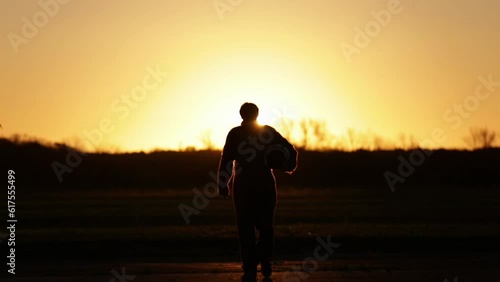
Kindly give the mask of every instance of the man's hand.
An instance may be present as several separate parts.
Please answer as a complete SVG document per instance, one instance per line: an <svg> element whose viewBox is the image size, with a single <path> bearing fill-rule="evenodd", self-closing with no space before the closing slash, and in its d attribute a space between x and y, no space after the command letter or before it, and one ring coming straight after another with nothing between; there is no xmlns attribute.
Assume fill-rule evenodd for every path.
<svg viewBox="0 0 500 282"><path fill-rule="evenodd" d="M223 154L219 163L219 166L217 176L217 183L218 191L219 195L225 199L229 196L230 192L229 189L231 184L233 169L233 160L227 159L226 155Z"/></svg>
<svg viewBox="0 0 500 282"><path fill-rule="evenodd" d="M219 186L219 195L225 199L229 196L229 189L227 187L223 187L225 188Z"/></svg>

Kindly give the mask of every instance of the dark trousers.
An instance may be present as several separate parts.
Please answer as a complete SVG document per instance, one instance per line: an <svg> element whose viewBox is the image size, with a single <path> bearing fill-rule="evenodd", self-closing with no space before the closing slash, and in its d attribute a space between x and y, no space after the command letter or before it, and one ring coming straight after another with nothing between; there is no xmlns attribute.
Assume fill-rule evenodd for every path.
<svg viewBox="0 0 500 282"><path fill-rule="evenodd" d="M241 256L243 263L243 268L245 272L255 272L259 261L270 261L273 253L274 243L274 214L276 206L276 189L274 176L270 174L258 177L236 177L234 185L234 203L236 215Z"/></svg>

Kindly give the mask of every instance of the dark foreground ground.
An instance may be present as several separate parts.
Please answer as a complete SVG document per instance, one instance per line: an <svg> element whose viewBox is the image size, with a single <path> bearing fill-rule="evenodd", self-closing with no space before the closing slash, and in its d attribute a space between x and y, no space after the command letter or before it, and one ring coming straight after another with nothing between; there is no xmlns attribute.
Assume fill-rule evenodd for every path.
<svg viewBox="0 0 500 282"><path fill-rule="evenodd" d="M307 189L282 188L279 192L279 201L276 216L276 251L273 281L447 281L500 281L500 190L496 187L453 187L401 186L394 194L386 187L339 187ZM6 275L6 269L1 275L15 281L239 281L240 269L234 217L231 200L213 199L186 223L179 210L179 204L193 205L194 191L174 189L47 189L36 192L17 190L16 275ZM313 259L315 249L328 239L339 244L322 262ZM2 237L1 253L4 260L8 250Z"/></svg>
<svg viewBox="0 0 500 282"><path fill-rule="evenodd" d="M274 263L274 272L271 280L266 280L259 274L259 281L282 281L286 282L303 281L387 281L434 281L438 282L447 281L498 281L498 256L486 256L482 254L470 254L466 256L451 256L434 254L429 256L406 256L385 254L384 258L364 254L359 257L339 256L329 261L322 262L317 265L311 263L309 271L304 271L303 261L278 261ZM56 264L44 263L29 266L29 271L32 275L9 278L13 281L147 281L155 282L166 281L187 282L210 281L239 281L241 275L239 263L231 262L193 263L147 263L141 262L133 263L115 264L108 262L86 262L81 263L69 262Z"/></svg>

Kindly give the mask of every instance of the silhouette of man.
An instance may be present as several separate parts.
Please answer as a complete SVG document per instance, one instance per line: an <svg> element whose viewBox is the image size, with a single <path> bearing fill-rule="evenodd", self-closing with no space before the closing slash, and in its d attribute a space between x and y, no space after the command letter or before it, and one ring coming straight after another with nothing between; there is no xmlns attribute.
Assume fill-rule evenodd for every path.
<svg viewBox="0 0 500 282"><path fill-rule="evenodd" d="M234 205L236 214L239 241L244 273L241 281L256 281L257 267L260 261L262 274L266 277L270 276L272 272L270 261L273 252L274 238L274 215L276 204L276 187L274 174L268 162L269 149L278 146L286 147L292 151L292 169L288 169L290 174L295 170L297 153L293 146L272 127L259 125L256 120L259 112L258 107L252 103L244 103L240 109L240 114L243 120L240 126L233 128L228 134L219 165L218 182L219 194L224 198L229 195L229 189L232 181ZM255 235L258 230L258 237Z"/></svg>

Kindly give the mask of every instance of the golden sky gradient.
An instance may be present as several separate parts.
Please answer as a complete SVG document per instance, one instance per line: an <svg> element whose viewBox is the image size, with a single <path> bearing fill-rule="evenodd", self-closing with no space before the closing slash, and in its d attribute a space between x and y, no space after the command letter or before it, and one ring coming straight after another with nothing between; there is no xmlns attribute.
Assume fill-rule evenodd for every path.
<svg viewBox="0 0 500 282"><path fill-rule="evenodd" d="M0 110L1 135L23 134L57 142L78 139L92 149L149 150L155 148L175 149L188 146L202 146L200 135L210 129L216 146L222 146L226 133L240 122L238 110L243 101L255 102L261 109L261 123L273 123L280 114L298 119L309 118L324 120L333 134L342 135L349 129L374 132L388 139L397 140L399 133L413 134L417 141L432 137L434 128L442 128L447 137L438 147L462 147L470 126L485 126L500 133L500 3L487 0L469 1L391 0L363 1L341 0L185 0L181 1L157 0L73 0L1 1L0 16L1 99Z"/></svg>

